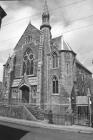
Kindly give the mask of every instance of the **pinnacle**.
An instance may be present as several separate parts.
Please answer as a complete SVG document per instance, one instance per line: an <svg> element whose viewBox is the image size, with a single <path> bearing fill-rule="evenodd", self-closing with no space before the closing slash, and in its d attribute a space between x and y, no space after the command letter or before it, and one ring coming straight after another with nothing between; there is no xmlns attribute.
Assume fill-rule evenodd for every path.
<svg viewBox="0 0 93 140"><path fill-rule="evenodd" d="M44 5L43 10L43 14L49 14L48 5L47 4L47 0L44 0Z"/></svg>

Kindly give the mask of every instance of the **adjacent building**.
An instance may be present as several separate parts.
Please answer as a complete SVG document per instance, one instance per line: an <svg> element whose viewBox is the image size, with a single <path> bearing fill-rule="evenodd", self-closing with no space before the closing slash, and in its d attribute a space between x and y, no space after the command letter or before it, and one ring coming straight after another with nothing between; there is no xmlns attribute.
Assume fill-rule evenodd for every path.
<svg viewBox="0 0 93 140"><path fill-rule="evenodd" d="M1 28L2 19L6 16L6 12L3 10L1 6L0 7L0 26ZM1 81L0 83L0 98L1 100L3 90L3 86Z"/></svg>
<svg viewBox="0 0 93 140"><path fill-rule="evenodd" d="M1 6L0 7L0 26L1 28L2 19L6 16L6 12L3 10Z"/></svg>
<svg viewBox="0 0 93 140"><path fill-rule="evenodd" d="M40 26L40 30L30 23L28 25L26 29L15 47L13 55L7 59L7 61L4 66L3 83L3 98L6 98L11 101L11 100L15 99L21 102L31 103L37 105L41 107L45 110L52 110L54 114L55 113L64 114L69 110L76 111L81 112L80 110L81 106L85 106L85 111L88 106L87 97L89 91L91 94L91 89L90 82L92 77L92 73L78 61L76 57L76 53L72 50L68 43L64 40L63 36L60 36L53 38L52 37L51 31L50 16L46 0L45 2L44 9L42 15L42 25Z"/></svg>

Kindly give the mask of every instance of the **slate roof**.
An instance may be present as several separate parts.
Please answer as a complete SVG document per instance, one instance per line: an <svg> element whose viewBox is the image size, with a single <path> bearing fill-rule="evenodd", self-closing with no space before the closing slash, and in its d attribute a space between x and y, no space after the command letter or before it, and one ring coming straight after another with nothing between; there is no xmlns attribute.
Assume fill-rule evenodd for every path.
<svg viewBox="0 0 93 140"><path fill-rule="evenodd" d="M37 81L38 83L37 77L28 77L28 81L30 85L37 85L38 84ZM18 87L23 77L22 78L14 79L11 87Z"/></svg>
<svg viewBox="0 0 93 140"><path fill-rule="evenodd" d="M81 67L87 71L85 72L89 72L87 73L92 74L92 72L87 69L80 61L76 59L76 64L80 66Z"/></svg>
<svg viewBox="0 0 93 140"><path fill-rule="evenodd" d="M64 38L62 41L61 50L73 51L71 47L70 47L66 41L64 41Z"/></svg>
<svg viewBox="0 0 93 140"><path fill-rule="evenodd" d="M63 36L59 36L57 37L52 39L52 43L57 46L58 50L61 51L73 51L71 52L75 53L69 45L64 39Z"/></svg>

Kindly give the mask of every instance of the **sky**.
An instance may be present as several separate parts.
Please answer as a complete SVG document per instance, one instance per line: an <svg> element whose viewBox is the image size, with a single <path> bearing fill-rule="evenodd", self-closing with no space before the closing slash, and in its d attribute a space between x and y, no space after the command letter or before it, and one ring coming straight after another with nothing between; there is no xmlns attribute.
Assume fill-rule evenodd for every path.
<svg viewBox="0 0 93 140"><path fill-rule="evenodd" d="M92 62L93 58L93 0L47 0L48 5L50 14L50 23L52 27L52 37L56 37L60 35L63 35L65 41L69 44L72 49L77 55L77 59L92 72L93 72L93 66ZM2 81L3 73L3 66L6 62L8 57L12 55L14 47L15 47L17 43L27 26L29 22L30 22L39 29L42 21L41 17L44 3L44 0L20 0L14 1L10 0L12 1L0 1L0 4L7 14L7 16L3 19L1 28L0 33L0 81Z"/></svg>

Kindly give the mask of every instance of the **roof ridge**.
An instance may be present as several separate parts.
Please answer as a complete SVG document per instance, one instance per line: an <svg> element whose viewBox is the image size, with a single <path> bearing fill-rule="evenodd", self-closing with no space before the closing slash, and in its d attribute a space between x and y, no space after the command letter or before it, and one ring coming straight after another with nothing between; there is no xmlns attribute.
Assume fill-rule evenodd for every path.
<svg viewBox="0 0 93 140"><path fill-rule="evenodd" d="M69 44L68 45L68 41L67 43L64 39L64 41L69 48L73 51Z"/></svg>
<svg viewBox="0 0 93 140"><path fill-rule="evenodd" d="M62 45L61 43L62 47L61 45L61 50L68 51L70 51L74 53L75 54L76 54L68 43L69 42L65 41L64 36L61 41L62 41Z"/></svg>
<svg viewBox="0 0 93 140"><path fill-rule="evenodd" d="M52 39L52 40L63 36L61 35L53 38Z"/></svg>
<svg viewBox="0 0 93 140"><path fill-rule="evenodd" d="M76 63L77 63L87 70L88 72L92 74L92 72L87 68L85 68L87 67L83 65L85 64L82 64L76 57Z"/></svg>

